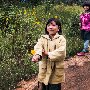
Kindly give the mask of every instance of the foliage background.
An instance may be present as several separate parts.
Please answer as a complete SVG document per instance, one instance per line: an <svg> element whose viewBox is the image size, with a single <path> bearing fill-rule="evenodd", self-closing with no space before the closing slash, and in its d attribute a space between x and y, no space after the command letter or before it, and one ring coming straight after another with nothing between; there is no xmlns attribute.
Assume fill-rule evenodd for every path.
<svg viewBox="0 0 90 90"><path fill-rule="evenodd" d="M41 2L41 0L39 2L39 0L35 2L32 1L34 0L28 1L17 1L11 0L11 2L10 2L7 0L1 0L0 9L0 89L3 90L11 90L16 87L17 82L24 79L26 80L30 79L33 74L37 74L38 70L38 65L37 63L33 63L31 62L31 58L32 56L30 51L34 48L33 47L36 43L41 34L44 34L44 30L46 22L49 18L53 17L58 18L61 20L62 24L63 35L64 35L67 41L67 57L69 57L75 54L76 54L76 52L81 50L83 45L82 44L83 41L82 41L80 37L79 22L79 15L82 11L82 7L76 4L79 4L82 2L79 0L79 2L78 3L76 2L71 2L73 3L67 2L69 3L63 2L63 3L58 0L53 1L53 0L50 1L46 0ZM14 3L14 4L12 3L13 1Z"/></svg>

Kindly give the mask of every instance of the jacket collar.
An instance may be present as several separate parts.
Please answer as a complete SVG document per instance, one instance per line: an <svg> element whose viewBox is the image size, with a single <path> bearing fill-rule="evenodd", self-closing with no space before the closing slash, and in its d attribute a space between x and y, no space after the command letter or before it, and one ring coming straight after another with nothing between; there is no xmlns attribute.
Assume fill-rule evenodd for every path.
<svg viewBox="0 0 90 90"><path fill-rule="evenodd" d="M57 32L56 34L52 40L59 38L60 36ZM41 36L47 39L51 40L49 36L50 35L43 35Z"/></svg>

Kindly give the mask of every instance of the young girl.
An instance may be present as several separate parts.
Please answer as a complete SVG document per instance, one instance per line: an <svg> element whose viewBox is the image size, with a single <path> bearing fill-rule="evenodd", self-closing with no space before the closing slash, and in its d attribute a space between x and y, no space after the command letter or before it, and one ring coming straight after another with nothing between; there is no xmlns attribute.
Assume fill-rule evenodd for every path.
<svg viewBox="0 0 90 90"><path fill-rule="evenodd" d="M46 25L45 31L45 35L42 35L40 39L38 41L34 48L35 52L36 52L32 59L33 62L39 62L39 70L38 77L39 85L39 89L37 90L61 90L61 82L65 81L64 80L64 61L66 54L66 41L64 37L62 36L64 35L60 35L62 32L61 28L61 24L59 20L54 18L50 18L52 19L49 19Z"/></svg>
<svg viewBox="0 0 90 90"><path fill-rule="evenodd" d="M80 27L81 31L81 36L84 41L84 46L83 50L79 53L76 54L79 56L84 56L86 52L87 54L89 52L88 48L90 39L90 3L88 2L86 2L82 5L85 11L85 12L80 15L81 29Z"/></svg>

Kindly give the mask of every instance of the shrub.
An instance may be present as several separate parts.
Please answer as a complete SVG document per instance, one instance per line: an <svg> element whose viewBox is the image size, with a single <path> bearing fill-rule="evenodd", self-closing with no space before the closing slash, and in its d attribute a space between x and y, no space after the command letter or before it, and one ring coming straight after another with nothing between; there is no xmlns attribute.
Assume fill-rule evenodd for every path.
<svg viewBox="0 0 90 90"><path fill-rule="evenodd" d="M0 33L0 66L1 64L0 71L0 88L6 90L10 89L8 88L13 88L17 82L18 81L20 81L22 79L30 78L32 74L36 73L36 72L38 68L35 68L37 65L31 62L28 57L28 53L30 54L30 58L31 56L30 51L33 47L36 42L36 41L39 36L41 32L40 28L41 29L42 27L40 26L40 22L36 20L35 13L34 11L27 8L27 10L25 7L21 8L22 9L12 6L9 7L1 10L2 12L0 16L0 22L1 26Z"/></svg>
<svg viewBox="0 0 90 90"><path fill-rule="evenodd" d="M36 66L38 65L34 64L27 59L26 61L26 59L21 61L23 62L19 64L15 61L17 60L11 59L7 60L9 59L6 60L1 62L0 65L0 89L3 90L11 90L16 87L16 85L19 81L24 79L27 80L31 78L32 73L35 74L36 74L38 69L36 69Z"/></svg>

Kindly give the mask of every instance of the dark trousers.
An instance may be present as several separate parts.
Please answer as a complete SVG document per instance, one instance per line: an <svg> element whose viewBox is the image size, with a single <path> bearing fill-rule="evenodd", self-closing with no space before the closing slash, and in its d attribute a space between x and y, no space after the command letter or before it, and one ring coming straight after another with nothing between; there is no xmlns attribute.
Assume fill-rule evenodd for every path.
<svg viewBox="0 0 90 90"><path fill-rule="evenodd" d="M61 90L61 83L57 84L50 84L46 85L42 83L38 85L40 85L42 86L39 86L39 90Z"/></svg>
<svg viewBox="0 0 90 90"><path fill-rule="evenodd" d="M81 31L81 38L85 41L86 40L90 40L90 31L82 30Z"/></svg>

